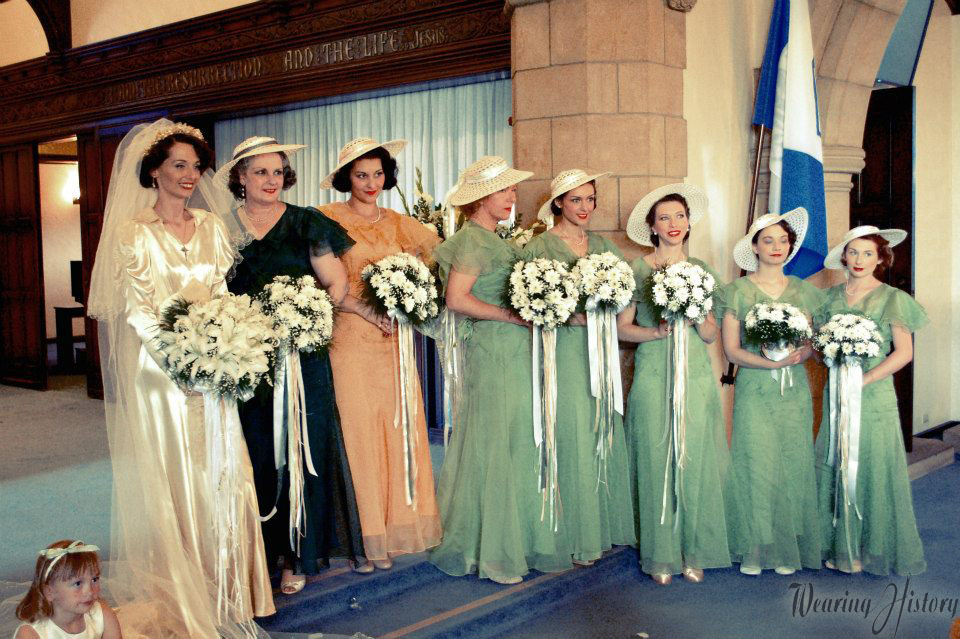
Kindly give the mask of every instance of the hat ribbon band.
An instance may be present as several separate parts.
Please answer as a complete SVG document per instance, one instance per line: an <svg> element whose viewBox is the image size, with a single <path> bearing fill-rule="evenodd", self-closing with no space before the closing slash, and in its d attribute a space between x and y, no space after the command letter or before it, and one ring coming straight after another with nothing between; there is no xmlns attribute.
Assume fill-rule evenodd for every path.
<svg viewBox="0 0 960 639"><path fill-rule="evenodd" d="M236 153L232 159L232 160L236 160L240 157L246 154L250 153L250 151L266 146L278 145L278 142L274 139L271 139L252 145Z"/></svg>
<svg viewBox="0 0 960 639"><path fill-rule="evenodd" d="M495 165L481 172L464 177L463 182L469 184L476 184L486 182L495 178L509 170L509 168L505 163Z"/></svg>

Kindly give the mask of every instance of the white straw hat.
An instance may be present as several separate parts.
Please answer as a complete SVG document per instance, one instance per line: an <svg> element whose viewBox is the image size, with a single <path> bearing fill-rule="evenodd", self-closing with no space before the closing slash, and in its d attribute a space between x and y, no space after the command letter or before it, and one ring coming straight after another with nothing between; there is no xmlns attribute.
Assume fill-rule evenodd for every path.
<svg viewBox="0 0 960 639"><path fill-rule="evenodd" d="M599 178L609 176L609 172L589 174L580 169L572 169L559 172L551 182L551 194L538 211L538 219L544 222L548 228L552 227L554 222L554 216L550 205L555 199L576 188Z"/></svg>
<svg viewBox="0 0 960 639"><path fill-rule="evenodd" d="M518 170L510 167L503 158L496 156L483 156L461 172L458 181L448 193L445 204L453 206L461 206L478 200L497 191L501 190L527 179L532 176L532 172Z"/></svg>
<svg viewBox="0 0 960 639"><path fill-rule="evenodd" d="M689 223L691 227L700 221L706 213L708 206L708 199L705 191L695 185L684 183L676 183L660 187L652 191L643 197L633 209L627 222L626 233L631 240L643 246L653 246L650 236L651 228L646 222L646 217L654 203L666 196L672 194L678 194L686 200L689 211Z"/></svg>
<svg viewBox="0 0 960 639"><path fill-rule="evenodd" d="M836 270L844 268L841 259L848 243L855 239L870 235L879 235L888 241L890 247L896 246L906 239L908 235L906 231L898 229L884 229L882 230L875 226L869 225L854 227L846 233L841 242L832 248L824 259L824 267L828 269L834 269Z"/></svg>
<svg viewBox="0 0 960 639"><path fill-rule="evenodd" d="M333 180L336 173L342 168L368 152L380 147L384 148L391 157L395 157L407 145L407 140L397 139L380 143L371 138L362 137L351 140L340 149L336 166L322 181L319 188L324 189L333 188Z"/></svg>
<svg viewBox="0 0 960 639"><path fill-rule="evenodd" d="M232 159L220 167L215 174L214 178L224 185L228 183L230 170L236 163L245 158L262 154L283 152L289 156L307 146L302 144L279 144L275 138L264 136L253 136L243 141L234 148Z"/></svg>
<svg viewBox="0 0 960 639"><path fill-rule="evenodd" d="M772 214L765 214L755 219L745 235L736 242L733 251L735 263L741 268L747 271L756 271L759 266L759 261L752 248L752 237L761 230L785 220L796 234L796 239L793 244L791 252L783 264L789 263L796 255L800 249L808 228L808 212L803 207L799 207L780 215Z"/></svg>

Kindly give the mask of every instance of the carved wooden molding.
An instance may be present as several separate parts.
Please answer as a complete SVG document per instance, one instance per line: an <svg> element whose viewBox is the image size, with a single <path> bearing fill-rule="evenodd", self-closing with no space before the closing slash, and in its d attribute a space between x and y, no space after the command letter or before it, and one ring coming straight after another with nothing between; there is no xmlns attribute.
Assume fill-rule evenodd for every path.
<svg viewBox="0 0 960 639"><path fill-rule="evenodd" d="M696 4L697 0L667 0L667 4L669 8L679 11L684 12L688 12L692 10Z"/></svg>
<svg viewBox="0 0 960 639"><path fill-rule="evenodd" d="M27 0L37 17L42 27L46 37L50 54L54 56L59 56L72 47L72 37L70 7L69 0Z"/></svg>
<svg viewBox="0 0 960 639"><path fill-rule="evenodd" d="M423 80L510 68L510 32L501 0L320 0L282 3L260 2L66 52L58 63L40 59L0 68L0 143L46 134L65 133L114 117L165 109L176 115L223 113Z"/></svg>

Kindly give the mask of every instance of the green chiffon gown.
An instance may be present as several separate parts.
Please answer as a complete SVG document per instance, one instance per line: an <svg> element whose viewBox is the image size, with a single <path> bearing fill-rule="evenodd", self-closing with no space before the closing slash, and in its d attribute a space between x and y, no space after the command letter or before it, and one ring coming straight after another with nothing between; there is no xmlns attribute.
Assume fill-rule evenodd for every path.
<svg viewBox="0 0 960 639"><path fill-rule="evenodd" d="M447 574L460 576L475 572L481 577L509 578L525 575L529 570L558 571L572 567L570 552L558 545L559 537L552 529L548 517L541 521L542 498L538 488L538 451L534 444L532 424L531 329L507 322L460 318L457 325L458 338L463 349L463 396L458 401L457 414L439 478L438 497L444 533L442 543L431 552L430 561ZM492 232L468 220L460 230L433 251L445 285L452 270L477 277L470 293L483 302L501 306L512 265L522 256L518 250Z"/></svg>
<svg viewBox="0 0 960 639"><path fill-rule="evenodd" d="M625 425L630 458L639 553L642 570L649 574L679 574L685 566L702 569L731 566L727 534L723 484L730 463L719 393L706 346L694 327L688 326L688 373L686 400L686 436L687 458L680 478L682 498L674 516L674 463L668 463L671 381L668 377L669 337L637 344L634 377L629 397ZM632 263L638 287L635 323L645 327L656 327L660 320L659 312L643 298L641 291L645 280L653 270L641 257ZM720 285L721 280L703 261L688 259L709 271ZM666 487L666 508L662 507Z"/></svg>
<svg viewBox="0 0 960 639"><path fill-rule="evenodd" d="M597 453L598 433L594 431L596 400L591 394L587 331L586 326L562 326L557 329L557 424L558 486L562 507L559 530L563 538L562 545L569 549L574 559L584 561L596 560L614 545L634 544L636 540L632 510L627 451L622 416L614 413L613 440L605 469L601 468ZM533 239L525 246L529 259L539 258L556 259L572 267L578 258L558 236L546 231ZM611 252L623 259L622 255L612 242L594 233L588 233L588 254Z"/></svg>
<svg viewBox="0 0 960 639"><path fill-rule="evenodd" d="M827 463L830 436L829 417L829 397L825 396L823 417L816 443L818 492L821 522L823 557L839 569L850 571L853 561L861 561L864 571L884 576L893 571L900 575L916 575L926 570L922 543L917 528L892 375L863 388L862 395L859 464L856 501L862 516L861 521L852 509L844 509L842 487L836 484L835 468ZM862 369L867 372L885 359L892 345L892 325L900 326L913 333L928 322L924 309L909 294L883 283L851 307L847 303L843 284L829 289L818 321L826 323L833 314L850 312L864 314L876 322L884 341L879 356L867 360ZM834 512L838 517L834 525Z"/></svg>
<svg viewBox="0 0 960 639"><path fill-rule="evenodd" d="M733 559L745 565L763 568L821 568L821 554L814 453L812 400L805 367L791 366L792 384L785 385L781 396L780 368L776 380L769 370L740 366L736 379L733 418L731 488L728 492L728 532ZM741 277L725 287L720 315L729 315L740 321L740 341L745 349L760 355L760 347L746 343L745 316L755 304L776 302L792 304L811 318L815 317L824 299L824 291L797 277L789 276L786 288L778 298L772 298L747 277Z"/></svg>

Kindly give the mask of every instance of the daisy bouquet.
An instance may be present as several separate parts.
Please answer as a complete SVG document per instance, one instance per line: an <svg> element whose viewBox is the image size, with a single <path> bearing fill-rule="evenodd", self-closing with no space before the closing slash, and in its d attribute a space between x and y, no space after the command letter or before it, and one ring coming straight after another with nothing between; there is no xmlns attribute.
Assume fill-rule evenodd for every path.
<svg viewBox="0 0 960 639"><path fill-rule="evenodd" d="M307 274L299 277L279 275L266 285L258 296L263 311L271 320L278 343L274 368L274 415L275 462L278 469L285 467L290 474L290 531L292 547L298 548L304 522L304 502L303 498L304 472L317 476L311 452L307 426L306 393L302 374L300 354L317 351L327 346L332 336L334 307L328 293L318 286L313 276Z"/></svg>
<svg viewBox="0 0 960 639"><path fill-rule="evenodd" d="M608 252L588 255L579 259L572 268L571 275L578 289L580 303L587 312L587 336L591 393L596 400L594 430L598 435L597 453L600 463L598 467L598 482L604 478L613 437L614 413L624 415L616 315L632 301L636 283L632 268L614 253Z"/></svg>
<svg viewBox="0 0 960 639"><path fill-rule="evenodd" d="M746 343L758 345L764 357L777 362L781 361L796 349L796 345L812 337L812 329L806 316L799 308L787 303L774 302L754 304L748 311L744 320L744 334ZM793 385L792 366L788 366L783 369L770 369L771 377L781 383L781 397L784 393L786 384Z"/></svg>
<svg viewBox="0 0 960 639"><path fill-rule="evenodd" d="M384 258L365 267L360 274L365 283L364 297L374 310L397 323L398 343L398 387L394 425L403 431L404 450L405 496L407 505L414 505L415 497L417 431L415 427L419 396L419 391L413 335L413 326L425 324L439 315L438 293L435 277L421 260L412 255L401 252Z"/></svg>
<svg viewBox="0 0 960 639"><path fill-rule="evenodd" d="M847 515L851 507L857 517L861 516L856 500L861 420L861 404L863 381L863 365L867 359L881 355L883 339L875 322L868 317L854 313L840 313L832 316L819 329L814 339L814 347L822 353L828 369L828 389L829 439L827 465L834 467L835 499L833 526L839 521L841 507ZM856 556L852 551L852 541L849 536L849 527L846 527L848 551L851 558Z"/></svg>
<svg viewBox="0 0 960 639"><path fill-rule="evenodd" d="M669 474L671 463L673 467L672 499L675 525L678 520L679 506L682 499L683 476L687 458L686 451L686 400L688 369L688 339L687 320L698 324L704 322L713 307L713 296L716 286L715 278L701 266L683 261L655 269L644 283L645 296L649 302L671 326L667 351L671 403L668 415L669 453L666 461L665 476ZM665 483L661 504L661 524L665 523L671 487Z"/></svg>
<svg viewBox="0 0 960 639"><path fill-rule="evenodd" d="M557 260L539 258L534 260L517 262L510 274L508 288L508 302L521 318L533 324L532 356L533 422L535 443L540 451L539 489L543 497L541 519L549 512L551 526L557 529L560 499L557 487L556 420L557 383L556 356L556 328L566 322L576 308L579 295L576 283L565 265Z"/></svg>

